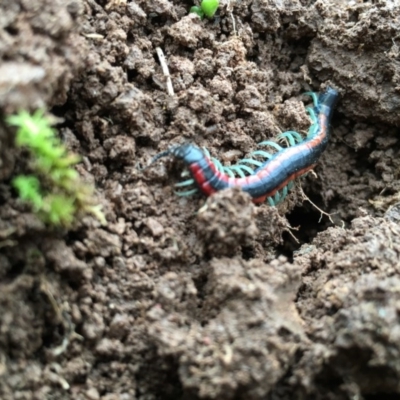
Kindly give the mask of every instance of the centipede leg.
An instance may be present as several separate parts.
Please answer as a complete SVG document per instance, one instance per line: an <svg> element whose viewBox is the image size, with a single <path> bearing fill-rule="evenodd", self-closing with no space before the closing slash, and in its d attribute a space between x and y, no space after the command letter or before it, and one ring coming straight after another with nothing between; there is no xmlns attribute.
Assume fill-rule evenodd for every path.
<svg viewBox="0 0 400 400"><path fill-rule="evenodd" d="M236 166L242 170L244 170L247 174L248 175L252 175L254 173L254 169L253 169L250 167L246 165L242 164L239 164Z"/></svg>
<svg viewBox="0 0 400 400"><path fill-rule="evenodd" d="M279 204L282 199L281 200L281 196L279 192L278 190L274 196L274 200L273 198L275 205Z"/></svg>
<svg viewBox="0 0 400 400"><path fill-rule="evenodd" d="M174 192L177 196L184 197L190 196L196 194L198 191L197 187L196 189L194 189L186 191L178 192L179 191L174 191Z"/></svg>
<svg viewBox="0 0 400 400"><path fill-rule="evenodd" d="M263 157L267 159L270 159L274 156L270 153L262 150L257 150L250 153L250 156L258 156Z"/></svg>
<svg viewBox="0 0 400 400"><path fill-rule="evenodd" d="M232 165L234 166L230 166L229 168L234 174L235 172L242 178L244 178L246 176L241 167L242 166L236 165Z"/></svg>
<svg viewBox="0 0 400 400"><path fill-rule="evenodd" d="M309 114L313 124L316 124L318 120L317 119L316 113L315 113L314 109L310 107L306 107L306 111L307 110Z"/></svg>
<svg viewBox="0 0 400 400"><path fill-rule="evenodd" d="M309 96L311 97L313 101L314 107L318 107L319 104L318 97L317 93L313 92L305 92L304 94Z"/></svg>
<svg viewBox="0 0 400 400"><path fill-rule="evenodd" d="M286 186L282 189L281 200L282 202L285 199L288 194L288 185Z"/></svg>
<svg viewBox="0 0 400 400"><path fill-rule="evenodd" d="M246 163L254 165L257 167L259 167L263 164L261 162L253 159L247 158L240 160L239 163L239 164L243 164Z"/></svg>
<svg viewBox="0 0 400 400"><path fill-rule="evenodd" d="M258 144L258 145L263 146L269 146L275 148L278 152L282 150L283 148L278 143L271 141L264 141L259 143Z"/></svg>
<svg viewBox="0 0 400 400"><path fill-rule="evenodd" d="M195 183L194 179L188 179L188 180L176 183L174 186L179 188L180 187L184 187L192 185Z"/></svg>
<svg viewBox="0 0 400 400"><path fill-rule="evenodd" d="M225 166L224 165L222 173L223 172L226 173L229 177L234 178L235 178L235 174L234 173L231 169L231 167Z"/></svg>
<svg viewBox="0 0 400 400"><path fill-rule="evenodd" d="M300 143L303 139L301 135L298 132L294 131L287 131L278 135L277 138L278 140L283 139L287 139L289 143L289 146L294 146L298 143Z"/></svg>

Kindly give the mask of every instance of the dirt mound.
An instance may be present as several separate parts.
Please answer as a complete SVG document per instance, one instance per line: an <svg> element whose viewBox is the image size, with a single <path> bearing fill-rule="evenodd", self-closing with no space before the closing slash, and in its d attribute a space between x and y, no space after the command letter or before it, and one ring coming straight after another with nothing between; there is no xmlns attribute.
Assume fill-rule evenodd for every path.
<svg viewBox="0 0 400 400"><path fill-rule="evenodd" d="M0 122L0 399L48 399L131 400L136 399L367 399L399 395L398 336L399 270L399 166L397 129L400 103L398 86L400 9L393 1L348 2L240 0L222 1L216 18L200 20L196 15L188 15L189 2L161 0L147 1L42 0L35 1L0 2L0 108L3 116L21 109L49 108L59 119L57 127L66 146L84 157L77 169L85 180L94 183L108 222L104 227L91 217L82 218L70 232L51 231L17 199L9 180L23 168L26 154L14 148L13 131ZM328 148L312 173L301 179L280 206L253 205L249 196L236 189L220 192L209 198L176 196L174 184L180 180L183 166L171 158L164 158L143 171L154 155L177 143L190 142L203 147L228 166L257 148L257 144L289 129L305 133L310 125L304 92L322 90L329 85L341 92ZM155 49L164 51L175 95L167 93L166 78ZM304 193L315 205L332 214L333 223L305 199Z"/></svg>

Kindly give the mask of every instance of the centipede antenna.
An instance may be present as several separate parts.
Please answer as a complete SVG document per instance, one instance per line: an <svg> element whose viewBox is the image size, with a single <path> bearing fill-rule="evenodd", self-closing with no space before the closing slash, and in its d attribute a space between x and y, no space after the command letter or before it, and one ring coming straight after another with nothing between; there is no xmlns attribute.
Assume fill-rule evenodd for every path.
<svg viewBox="0 0 400 400"><path fill-rule="evenodd" d="M318 107L319 103L318 99L318 95L314 92L305 92L304 95L307 95L311 97L313 101L314 106L317 107Z"/></svg>
<svg viewBox="0 0 400 400"><path fill-rule="evenodd" d="M151 159L150 163L146 166L142 168L142 171L148 168L157 161L161 158L170 155L173 148L170 148L166 150L160 153L159 153Z"/></svg>
<svg viewBox="0 0 400 400"><path fill-rule="evenodd" d="M283 149L282 146L281 146L275 142L271 141L264 141L259 143L258 144L258 145L263 146L269 146L275 148L278 152L282 150Z"/></svg>
<svg viewBox="0 0 400 400"><path fill-rule="evenodd" d="M188 179L188 180L176 183L174 186L177 187L184 187L189 186L194 184L194 179Z"/></svg>

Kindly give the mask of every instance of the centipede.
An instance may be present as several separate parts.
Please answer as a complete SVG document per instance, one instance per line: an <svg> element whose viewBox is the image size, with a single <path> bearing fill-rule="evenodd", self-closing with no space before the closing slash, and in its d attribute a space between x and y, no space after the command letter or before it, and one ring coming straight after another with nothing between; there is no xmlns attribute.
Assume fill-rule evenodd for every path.
<svg viewBox="0 0 400 400"><path fill-rule="evenodd" d="M163 157L172 156L182 161L187 167L189 178L175 184L178 196L189 196L199 192L207 196L228 188L239 187L251 196L253 202L257 204L267 201L269 205L275 206L283 200L294 185L294 181L314 168L327 146L330 136L330 124L333 112L340 93L329 86L325 91L318 94L314 92L304 93L311 97L313 105L306 108L312 122L305 138L297 131L287 131L280 134L273 140L264 141L258 144L260 148L250 153L248 157L241 160L233 165L225 166L217 159L211 156L208 151L190 143L175 145L158 154L151 160L150 165ZM282 141L286 143L286 147L279 145Z"/></svg>

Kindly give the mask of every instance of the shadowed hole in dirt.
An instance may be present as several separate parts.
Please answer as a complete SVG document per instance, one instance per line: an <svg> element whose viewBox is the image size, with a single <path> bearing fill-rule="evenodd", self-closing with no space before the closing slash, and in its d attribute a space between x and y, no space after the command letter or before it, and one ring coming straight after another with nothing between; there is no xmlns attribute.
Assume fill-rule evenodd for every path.
<svg viewBox="0 0 400 400"><path fill-rule="evenodd" d="M16 36L19 34L19 30L16 27L10 26L4 28L5 31L12 36Z"/></svg>
<svg viewBox="0 0 400 400"><path fill-rule="evenodd" d="M133 69L128 69L127 72L127 78L128 82L134 82L138 76L139 75L137 70Z"/></svg>
<svg viewBox="0 0 400 400"><path fill-rule="evenodd" d="M146 137L138 136L136 139L136 143L138 147L151 147L152 145L152 140L150 138Z"/></svg>
<svg viewBox="0 0 400 400"><path fill-rule="evenodd" d="M306 57L310 47L311 43L311 38L304 38L297 40L289 40L287 43L291 50L290 55L290 70L294 72L298 72L303 64L304 60Z"/></svg>
<svg viewBox="0 0 400 400"><path fill-rule="evenodd" d="M299 249L304 243L311 243L318 233L325 230L332 225L324 214L321 218L321 213L316 208L305 201L302 205L294 208L291 213L287 214L286 217L288 219L290 226L299 230L293 230L292 234L298 239L298 244L289 233L285 232L283 234L283 243L277 247L277 251L292 260L293 252ZM322 202L312 197L311 201L318 205Z"/></svg>
<svg viewBox="0 0 400 400"><path fill-rule="evenodd" d="M61 323L58 325L54 325L54 321L49 313L49 317L46 325L47 329L44 330L42 337L43 348L39 350L39 352L45 349L51 349L55 347L60 346L65 335L65 331ZM46 301L45 297L42 301ZM84 381L80 382L83 383Z"/></svg>
<svg viewBox="0 0 400 400"><path fill-rule="evenodd" d="M158 395L160 399L171 400L181 399L183 392L182 385L178 375L179 366L176 362L172 357L166 356L162 364L161 362L157 367L159 375L167 375L164 383L162 386L158 386L155 382L154 390ZM136 377L139 381L146 380L146 377L151 376L154 372L153 368L150 364L143 368L137 373ZM136 398L140 398L144 395L140 388L136 388Z"/></svg>
<svg viewBox="0 0 400 400"><path fill-rule="evenodd" d="M254 248L249 246L242 246L242 255L243 259L247 261L255 257Z"/></svg>
<svg viewBox="0 0 400 400"><path fill-rule="evenodd" d="M24 271L26 263L22 261L17 261L7 273L4 280L4 283L9 283L13 281L15 279Z"/></svg>

